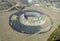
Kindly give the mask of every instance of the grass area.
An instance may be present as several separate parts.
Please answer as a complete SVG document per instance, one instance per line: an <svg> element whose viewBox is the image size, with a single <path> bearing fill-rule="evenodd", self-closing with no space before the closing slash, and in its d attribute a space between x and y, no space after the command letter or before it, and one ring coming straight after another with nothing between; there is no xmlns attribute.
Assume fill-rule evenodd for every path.
<svg viewBox="0 0 60 41"><path fill-rule="evenodd" d="M48 40L49 41L60 41L60 24L57 29L51 34Z"/></svg>

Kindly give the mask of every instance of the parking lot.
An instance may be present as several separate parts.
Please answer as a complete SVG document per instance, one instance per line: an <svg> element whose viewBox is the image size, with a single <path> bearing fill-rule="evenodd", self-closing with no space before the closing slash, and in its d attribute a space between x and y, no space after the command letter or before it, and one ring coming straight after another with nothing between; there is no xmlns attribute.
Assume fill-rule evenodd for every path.
<svg viewBox="0 0 60 41"><path fill-rule="evenodd" d="M8 12L0 13L0 41L24 41L24 39L27 39L30 35L29 34L25 34L18 32L11 28L11 26L9 24L9 17L16 12L18 11L10 11ZM47 40L52 32L55 30L60 23L60 12L58 12L55 10L53 10L49 8L45 8L41 6L40 7L36 7L32 6L33 7L28 7L24 10L28 9L32 10L31 9L43 12L43 13L47 14L52 18L54 25L53 25L51 30L45 33L39 34L25 41L47 41Z"/></svg>

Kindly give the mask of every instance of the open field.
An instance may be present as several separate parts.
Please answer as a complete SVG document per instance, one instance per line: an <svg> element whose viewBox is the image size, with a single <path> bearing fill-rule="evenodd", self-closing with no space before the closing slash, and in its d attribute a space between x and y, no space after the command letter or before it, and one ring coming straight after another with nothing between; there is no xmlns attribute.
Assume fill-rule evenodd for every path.
<svg viewBox="0 0 60 41"><path fill-rule="evenodd" d="M60 40L60 25L58 28L54 30L52 34L50 36L48 40L49 41L56 41Z"/></svg>

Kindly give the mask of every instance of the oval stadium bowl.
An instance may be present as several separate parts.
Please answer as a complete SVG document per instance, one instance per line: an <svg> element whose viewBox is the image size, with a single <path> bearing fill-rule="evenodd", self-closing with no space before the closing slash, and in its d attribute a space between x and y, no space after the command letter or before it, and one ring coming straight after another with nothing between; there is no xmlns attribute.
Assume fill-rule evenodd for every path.
<svg viewBox="0 0 60 41"><path fill-rule="evenodd" d="M22 33L27 34L33 34L38 32L39 30L40 32L41 33L46 32L50 30L52 26L53 23L51 18L47 15L41 12L40 12L33 10L23 10L25 11L20 11L11 15L9 19L9 25L15 30Z"/></svg>

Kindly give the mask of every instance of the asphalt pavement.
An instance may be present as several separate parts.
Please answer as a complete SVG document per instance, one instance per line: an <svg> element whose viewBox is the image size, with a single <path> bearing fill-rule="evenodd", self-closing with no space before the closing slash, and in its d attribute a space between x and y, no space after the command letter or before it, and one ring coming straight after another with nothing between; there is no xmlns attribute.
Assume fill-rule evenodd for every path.
<svg viewBox="0 0 60 41"><path fill-rule="evenodd" d="M18 32L11 28L11 26L9 24L9 17L16 12L18 11L10 11L8 12L0 13L0 41L24 41L24 39L27 39L30 35L29 34L25 34ZM32 7L28 7L24 10L28 9L32 10L31 9L35 10L40 11L48 15L52 18L54 25L53 25L51 30L45 33L39 34L31 38L30 38L27 40L25 41L47 41L47 40L51 34L57 27L60 23L60 12L55 12L54 10L47 8L45 8L41 6L40 7L30 6Z"/></svg>

